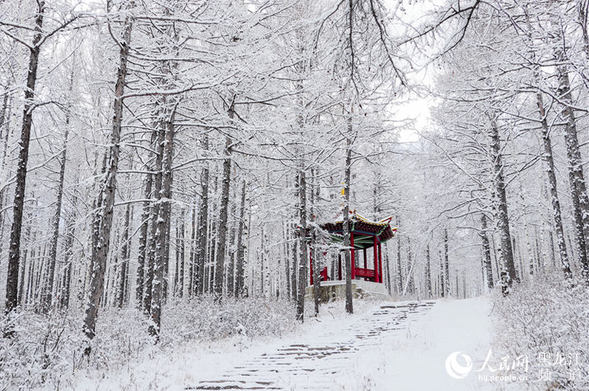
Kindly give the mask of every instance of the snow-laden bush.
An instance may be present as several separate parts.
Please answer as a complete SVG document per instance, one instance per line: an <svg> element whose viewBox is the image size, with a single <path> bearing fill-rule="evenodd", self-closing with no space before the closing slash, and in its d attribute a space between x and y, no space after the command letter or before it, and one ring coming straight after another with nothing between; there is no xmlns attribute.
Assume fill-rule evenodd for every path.
<svg viewBox="0 0 589 391"><path fill-rule="evenodd" d="M579 282L573 286L562 278L535 276L534 280L514 287L513 291L506 297L496 296L494 309L498 346L509 359L503 361L509 364L516 357L525 357L529 362L528 368L520 366L514 370L526 380L531 389L544 390L589 390L589 289Z"/></svg>
<svg viewBox="0 0 589 391"><path fill-rule="evenodd" d="M223 299L222 303L217 303L211 296L205 296L189 303L184 301L169 305L165 310L162 327L162 343L180 343L190 340L201 339L212 340L237 335L252 337L267 335L275 335L280 336L284 331L292 330L295 326L293 305L285 301L270 301L266 299L254 298L248 298L247 300Z"/></svg>
<svg viewBox="0 0 589 391"><path fill-rule="evenodd" d="M10 320L10 326L14 331L13 338L0 338L0 390L28 390L41 387L47 389L58 389L70 384L77 369L115 369L147 355L151 355L190 341L211 341L235 335L250 337L281 334L296 327L293 306L287 302L251 298L238 300L225 298L220 304L208 296L190 301L171 302L163 308L161 342L154 346L153 339L148 333L149 319L138 310L105 308L100 311L97 326L97 334L92 343L92 352L89 358L84 357L85 340L82 333L82 312L45 316L25 311L19 313ZM0 317L0 330L7 330L9 325L7 317Z"/></svg>
<svg viewBox="0 0 589 391"><path fill-rule="evenodd" d="M152 339L146 332L148 324L144 316L132 309L126 310L104 309L100 315L97 327L98 334L92 342L92 354L89 359L83 356L83 350L86 345L82 330L82 313L69 314L53 313L50 317L27 311L20 312L12 319L10 327L15 331L12 338L0 338L0 385L6 385L8 389L19 389L28 390L44 384L50 389L56 388L78 369L84 367L105 368L118 365L129 360L146 346L151 344ZM0 329L7 330L9 320L5 317L0 320Z"/></svg>
<svg viewBox="0 0 589 391"><path fill-rule="evenodd" d="M23 312L18 314L9 322L6 316L0 319L0 330L12 329L14 336L10 338L0 338L0 389L11 389L17 385L22 389L29 389L51 377L53 373L66 371L68 366L71 362L71 351L65 351L64 346L71 344L73 325L70 318L47 318L30 312Z"/></svg>

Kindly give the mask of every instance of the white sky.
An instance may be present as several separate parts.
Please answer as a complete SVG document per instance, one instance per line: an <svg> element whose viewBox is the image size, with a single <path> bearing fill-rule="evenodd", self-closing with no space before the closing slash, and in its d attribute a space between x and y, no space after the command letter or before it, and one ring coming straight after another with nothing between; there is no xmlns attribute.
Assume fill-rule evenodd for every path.
<svg viewBox="0 0 589 391"><path fill-rule="evenodd" d="M402 130L400 134L400 142L410 142L417 141L419 137L418 133L422 131L431 129L432 122L430 109L437 104L435 98L427 95L425 91L419 93L412 91L405 95L404 101L396 105L393 109L395 113L395 120L412 120L412 125ZM403 8L398 11L397 15L402 18L406 22L415 25L422 24L425 16L436 8L443 5L448 0L423 0L421 1L385 0L386 5L391 12L401 3ZM407 74L411 89L416 88L422 90L419 86L433 87L435 76L435 68L431 67L427 67L418 71ZM424 58L414 60L417 62L423 62L428 61ZM421 55L416 52L416 56ZM418 63L415 67L419 67Z"/></svg>

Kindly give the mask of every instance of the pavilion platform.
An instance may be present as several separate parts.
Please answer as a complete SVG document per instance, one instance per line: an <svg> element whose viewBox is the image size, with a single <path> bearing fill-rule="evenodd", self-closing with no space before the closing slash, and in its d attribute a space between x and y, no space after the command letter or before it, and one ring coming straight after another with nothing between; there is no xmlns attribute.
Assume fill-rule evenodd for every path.
<svg viewBox="0 0 589 391"><path fill-rule="evenodd" d="M355 299L393 300L393 298L387 291L384 284L361 280L352 280L352 291ZM345 298L346 281L335 280L333 281L321 281L320 286L320 302L323 303ZM309 300L313 300L313 286L308 286L306 289L306 295Z"/></svg>

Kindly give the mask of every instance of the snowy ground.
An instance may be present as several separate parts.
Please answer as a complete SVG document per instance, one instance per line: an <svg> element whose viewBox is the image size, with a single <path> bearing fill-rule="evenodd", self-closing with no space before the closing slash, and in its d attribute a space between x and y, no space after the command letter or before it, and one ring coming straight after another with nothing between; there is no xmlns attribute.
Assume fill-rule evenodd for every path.
<svg viewBox="0 0 589 391"><path fill-rule="evenodd" d="M341 312L342 302L322 308L322 316L317 320L311 319L295 332L281 337L249 340L245 337L217 342L206 345L202 343L171 350L169 354L143 358L118 371L79 373L75 390L147 390L276 389L299 390L497 390L501 385L481 381L475 371L481 367L491 345L490 305L488 299L478 298L466 300L443 300L415 305L404 303L361 303L352 317ZM448 375L445 364L447 356L454 351L472 356L472 371L463 379L455 379ZM458 372L465 367L465 362L458 359Z"/></svg>

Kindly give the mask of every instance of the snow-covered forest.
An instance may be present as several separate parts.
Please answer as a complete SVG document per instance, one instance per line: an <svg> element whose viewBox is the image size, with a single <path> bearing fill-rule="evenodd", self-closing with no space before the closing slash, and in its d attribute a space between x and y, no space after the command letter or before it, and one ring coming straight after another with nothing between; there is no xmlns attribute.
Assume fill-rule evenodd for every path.
<svg viewBox="0 0 589 391"><path fill-rule="evenodd" d="M4 0L0 2L0 295L0 390L335 389L339 390L440 389L589 390L589 195L584 173L589 168L589 0L82 0ZM254 358L273 357L270 352L295 351L311 362L283 376L280 365L252 383L238 372L229 384L216 379ZM366 245L353 242L357 221L391 229L393 237ZM320 290L339 278L343 293L327 303L321 302ZM342 354L356 364L325 373L331 354ZM359 279L381 284L386 295L358 294ZM465 374L448 369L447 355L472 348L453 369L469 367ZM425 385L422 378L442 370L441 381ZM494 379L469 374L472 367L492 372ZM340 222L338 242L324 224ZM372 332L347 335L353 327ZM366 352L378 346L380 359ZM367 337L381 342L366 346ZM317 359L315 351L330 351Z"/></svg>

